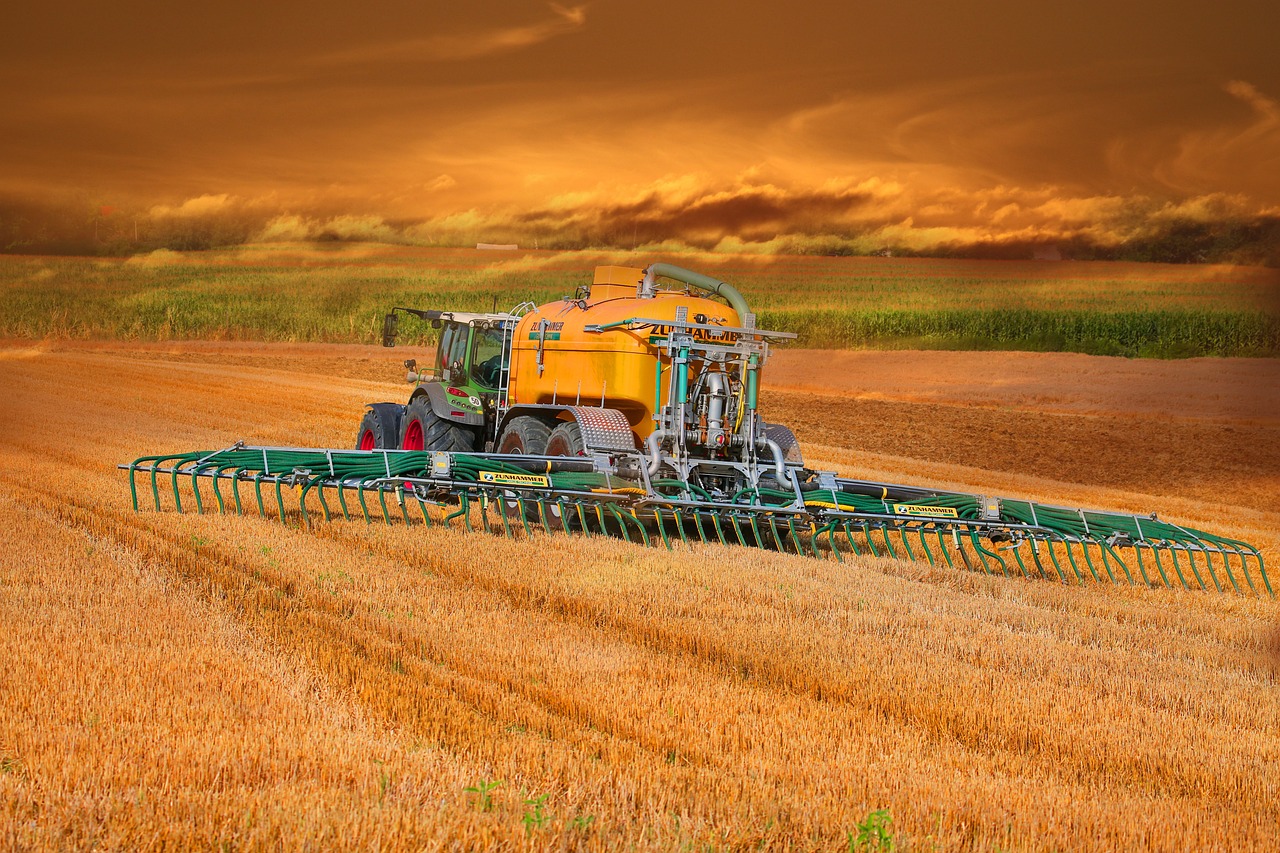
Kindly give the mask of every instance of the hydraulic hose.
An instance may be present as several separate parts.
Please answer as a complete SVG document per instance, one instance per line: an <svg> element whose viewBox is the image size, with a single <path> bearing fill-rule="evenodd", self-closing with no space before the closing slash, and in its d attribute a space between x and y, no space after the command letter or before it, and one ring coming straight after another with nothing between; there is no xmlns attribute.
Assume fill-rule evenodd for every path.
<svg viewBox="0 0 1280 853"><path fill-rule="evenodd" d="M652 296L655 277L660 276L676 280L725 299L738 314L740 322L750 310L745 299L739 291L727 283L699 273L666 263L655 263L646 268L644 278L641 284L640 295L646 297Z"/></svg>

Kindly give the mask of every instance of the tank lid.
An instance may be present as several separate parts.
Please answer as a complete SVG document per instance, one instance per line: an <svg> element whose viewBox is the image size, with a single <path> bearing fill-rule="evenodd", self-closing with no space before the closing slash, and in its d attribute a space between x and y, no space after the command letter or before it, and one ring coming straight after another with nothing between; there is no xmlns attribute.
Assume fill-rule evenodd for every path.
<svg viewBox="0 0 1280 853"><path fill-rule="evenodd" d="M637 291L644 274L643 269L612 265L596 266L591 292L591 298L597 301L620 298L633 298L637 296Z"/></svg>

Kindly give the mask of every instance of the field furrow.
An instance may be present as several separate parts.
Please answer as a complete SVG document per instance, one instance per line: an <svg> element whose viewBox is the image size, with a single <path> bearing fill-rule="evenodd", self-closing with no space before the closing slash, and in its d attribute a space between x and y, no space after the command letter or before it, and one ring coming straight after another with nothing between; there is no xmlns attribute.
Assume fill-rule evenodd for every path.
<svg viewBox="0 0 1280 853"><path fill-rule="evenodd" d="M0 390L9 399L0 434L0 609L10 629L0 641L0 733L3 836L24 845L116 846L321 844L438 846L668 849L685 845L831 849L873 809L889 808L900 840L913 849L1136 847L1232 849L1269 846L1280 823L1280 607L1273 600L1131 587L1080 587L864 557L833 562L731 546L647 548L611 539L503 533L496 516L487 531L336 520L306 528L301 519L131 510L122 463L145 452L224 446L237 439L345 446L361 402L397 388L314 371L305 358L245 348L230 362L99 351L56 350L6 360ZM974 432L970 458L947 456L938 405L888 401L868 412L832 396L821 411L853 414L866 429L823 432L807 414L797 420L810 457L857 474L895 468L903 481L934 478L1104 505L1156 502L1216 530L1247 532L1274 555L1276 514L1248 501L1249 489L1152 488L1131 468L1096 489L1084 464L1030 480L1017 455L1001 455L999 431ZM1091 415L1057 414L1070 430L1107 440L1116 425ZM774 411L805 411L807 392L783 391L769 400ZM1201 434L1172 432L1166 438L1191 454ZM1244 448L1248 465L1269 465L1268 449ZM545 793L546 824L525 821ZM306 813L306 832L291 835L286 820ZM495 781L488 811L476 788ZM908 429L872 431L887 418Z"/></svg>

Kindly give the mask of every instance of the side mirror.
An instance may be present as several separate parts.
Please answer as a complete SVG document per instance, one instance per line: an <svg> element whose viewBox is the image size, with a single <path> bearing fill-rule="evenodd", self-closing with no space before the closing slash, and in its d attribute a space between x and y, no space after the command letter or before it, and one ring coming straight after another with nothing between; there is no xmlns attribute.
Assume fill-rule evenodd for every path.
<svg viewBox="0 0 1280 853"><path fill-rule="evenodd" d="M385 315L383 327L382 342L384 347L391 347L395 346L395 340L398 329L398 317L393 313Z"/></svg>

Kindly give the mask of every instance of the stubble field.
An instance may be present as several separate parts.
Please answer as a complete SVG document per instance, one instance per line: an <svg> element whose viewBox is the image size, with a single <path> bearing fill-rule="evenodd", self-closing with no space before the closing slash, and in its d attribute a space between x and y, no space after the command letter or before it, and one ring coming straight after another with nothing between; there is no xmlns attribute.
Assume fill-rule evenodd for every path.
<svg viewBox="0 0 1280 853"><path fill-rule="evenodd" d="M445 529L336 522L305 530L254 517L133 513L119 464L144 453L224 446L234 441L347 447L363 402L401 398L397 351L324 345L9 341L0 358L0 847L81 848L842 849L876 811L887 810L899 849L1274 849L1280 838L1280 608L1270 599L1125 587L1068 587L885 560L833 562L707 544L670 553L611 540L534 536L524 542ZM1253 542L1280 567L1278 363L1270 360L1133 361L1063 354L783 352L771 367L765 414L796 426L810 463L861 476L1031 497L1074 505L1150 512Z"/></svg>

